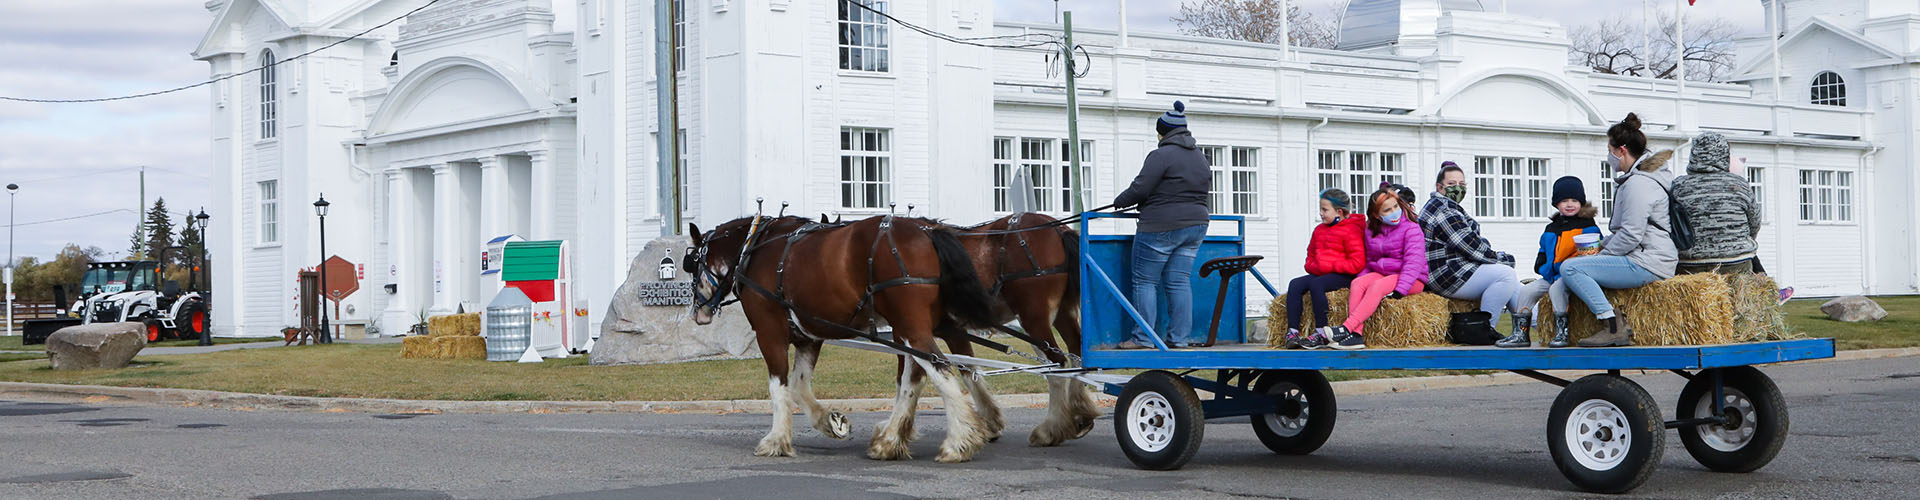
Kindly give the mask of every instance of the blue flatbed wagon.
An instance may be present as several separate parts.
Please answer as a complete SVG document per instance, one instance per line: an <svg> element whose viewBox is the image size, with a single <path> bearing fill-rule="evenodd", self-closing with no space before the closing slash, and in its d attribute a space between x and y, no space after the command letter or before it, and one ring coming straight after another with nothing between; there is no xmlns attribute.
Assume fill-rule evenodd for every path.
<svg viewBox="0 0 1920 500"><path fill-rule="evenodd" d="M1208 419L1248 416L1260 441L1277 454L1308 454L1321 447L1331 435L1337 411L1333 389L1319 370L1506 370L1563 387L1550 410L1547 430L1551 456L1560 470L1576 487L1611 494L1633 490L1650 476L1665 448L1665 429L1676 429L1689 454L1713 471L1746 473L1768 464L1784 443L1789 421L1783 394L1755 365L1833 357L1832 339L1807 339L1718 345L1599 348L1532 348L1454 347L1357 350L1277 350L1246 342L1245 279L1233 279L1250 274L1273 295L1278 294L1253 265L1260 258L1245 256L1245 218L1216 215L1201 248L1194 285L1194 326L1205 329L1210 346L1169 350L1155 334L1153 349L1114 349L1143 318L1128 297L1132 215L1087 212L1080 222L1082 368L1088 371L1071 374L1118 397L1113 421L1120 446L1138 467L1159 470L1180 469L1196 454ZM1620 374L1621 370L1666 370L1687 378L1672 419L1666 419L1651 394ZM1542 370L1578 370L1595 372L1570 381ZM1105 370L1148 370L1138 375L1113 375ZM1233 311L1233 320L1221 322L1222 311Z"/></svg>

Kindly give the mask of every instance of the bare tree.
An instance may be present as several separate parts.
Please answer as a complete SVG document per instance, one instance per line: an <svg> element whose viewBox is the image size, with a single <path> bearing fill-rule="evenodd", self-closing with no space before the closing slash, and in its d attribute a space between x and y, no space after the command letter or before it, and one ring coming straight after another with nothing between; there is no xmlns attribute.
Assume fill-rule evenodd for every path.
<svg viewBox="0 0 1920 500"><path fill-rule="evenodd" d="M1676 77L1679 67L1675 60L1683 61L1689 81L1723 81L1731 76L1736 60L1734 39L1740 30L1724 18L1689 19L1686 28L1685 48L1680 58L1676 56L1672 14L1663 10L1657 16L1650 33L1643 35L1638 23L1624 15L1573 28L1569 33L1572 45L1569 55L1569 63L1584 65L1599 73L1670 79ZM1643 51L1643 39L1648 40Z"/></svg>
<svg viewBox="0 0 1920 500"><path fill-rule="evenodd" d="M1280 43L1281 4L1279 0L1182 0L1179 16L1171 19L1183 34L1207 37L1275 44ZM1336 40L1336 34L1332 24L1316 17L1297 5L1289 5L1285 12L1290 44L1299 47L1332 48Z"/></svg>

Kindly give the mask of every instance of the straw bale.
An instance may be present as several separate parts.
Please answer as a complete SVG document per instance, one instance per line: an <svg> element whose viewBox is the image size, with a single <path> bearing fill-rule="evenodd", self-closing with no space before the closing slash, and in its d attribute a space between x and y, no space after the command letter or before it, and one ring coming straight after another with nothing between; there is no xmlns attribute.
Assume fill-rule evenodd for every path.
<svg viewBox="0 0 1920 500"><path fill-rule="evenodd" d="M1724 275L1732 292L1731 304L1733 308L1734 328L1734 340L1740 342L1755 342L1803 338L1805 337L1789 328L1779 304L1776 283L1768 276L1743 273Z"/></svg>
<svg viewBox="0 0 1920 500"><path fill-rule="evenodd" d="M1607 297L1618 313L1627 318L1628 326L1634 331L1634 345L1646 346L1703 345L1731 343L1735 341L1733 292L1725 276L1707 273L1677 276L1632 289L1606 290ZM1569 319L1570 337L1575 341L1592 335L1600 331L1600 324L1582 301L1570 296ZM1551 328L1535 328L1535 339L1544 342L1552 337ZM1542 299L1536 310L1551 311L1551 296Z"/></svg>
<svg viewBox="0 0 1920 500"><path fill-rule="evenodd" d="M1447 329L1452 312L1477 310L1477 303L1448 299L1432 293L1421 293L1399 299L1386 299L1367 322L1363 331L1368 347L1388 348L1445 346L1451 344L1447 337ZM1284 298L1276 298L1269 306L1269 347L1277 348L1284 345L1287 328L1287 313ZM1346 320L1349 290L1343 289L1328 294L1329 320L1337 323ZM1303 332L1316 327L1311 312L1302 316ZM1303 300L1303 306L1311 307L1311 300Z"/></svg>
<svg viewBox="0 0 1920 500"><path fill-rule="evenodd" d="M477 336L441 336L431 338L434 348L435 357L441 359L467 359L484 360L487 353L485 339Z"/></svg>
<svg viewBox="0 0 1920 500"><path fill-rule="evenodd" d="M413 336L402 338L401 358L406 359L430 359L435 357L435 348L429 337Z"/></svg>
<svg viewBox="0 0 1920 500"><path fill-rule="evenodd" d="M429 319L428 336L434 337L445 336L476 336L480 334L480 313L467 313L437 316Z"/></svg>

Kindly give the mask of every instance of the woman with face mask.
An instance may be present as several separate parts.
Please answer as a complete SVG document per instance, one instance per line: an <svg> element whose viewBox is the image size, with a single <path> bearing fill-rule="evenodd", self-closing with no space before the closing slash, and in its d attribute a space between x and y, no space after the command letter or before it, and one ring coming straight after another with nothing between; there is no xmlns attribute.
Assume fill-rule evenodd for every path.
<svg viewBox="0 0 1920 500"><path fill-rule="evenodd" d="M1483 316L1463 323L1473 331L1456 332L1456 339L1472 339L1476 343L1490 344L1501 337L1496 328L1500 310L1509 308L1519 284L1514 268L1515 260L1511 255L1493 250L1477 222L1461 207L1467 196L1467 179L1464 171L1452 161L1444 162L1433 192L1417 218L1426 235L1426 256L1431 273L1429 280L1429 291L1449 298L1476 301Z"/></svg>
<svg viewBox="0 0 1920 500"><path fill-rule="evenodd" d="M1562 279L1571 293L1585 303L1602 325L1601 331L1576 343L1582 347L1632 346L1632 331L1604 294L1602 290L1636 288L1674 275L1679 259L1679 252L1668 231L1671 202L1668 190L1676 177L1667 164L1674 153L1670 150L1653 153L1646 150L1647 140L1637 116L1631 113L1608 131L1609 164L1615 173L1616 194L1607 237L1602 242L1599 255L1572 258L1561 266Z"/></svg>

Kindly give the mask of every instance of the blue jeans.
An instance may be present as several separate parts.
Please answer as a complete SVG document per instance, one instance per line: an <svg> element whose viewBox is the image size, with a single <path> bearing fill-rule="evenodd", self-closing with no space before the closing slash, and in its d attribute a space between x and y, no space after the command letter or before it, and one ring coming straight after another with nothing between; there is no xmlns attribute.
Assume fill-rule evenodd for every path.
<svg viewBox="0 0 1920 500"><path fill-rule="evenodd" d="M1639 287L1658 280L1658 276L1631 262L1626 256L1596 255L1572 258L1561 265L1561 281L1566 283L1568 291L1585 302L1598 320L1614 317L1613 307L1603 293L1603 289L1626 289Z"/></svg>
<svg viewBox="0 0 1920 500"><path fill-rule="evenodd" d="M1208 228L1204 224L1168 231L1136 234L1133 240L1131 274L1133 304L1148 324L1154 325L1161 336L1175 343L1192 343L1193 299L1191 288L1192 275L1200 245ZM1168 298L1168 319L1165 328L1158 328L1158 296L1163 289ZM1136 343L1152 345L1144 329L1135 328L1131 336Z"/></svg>

